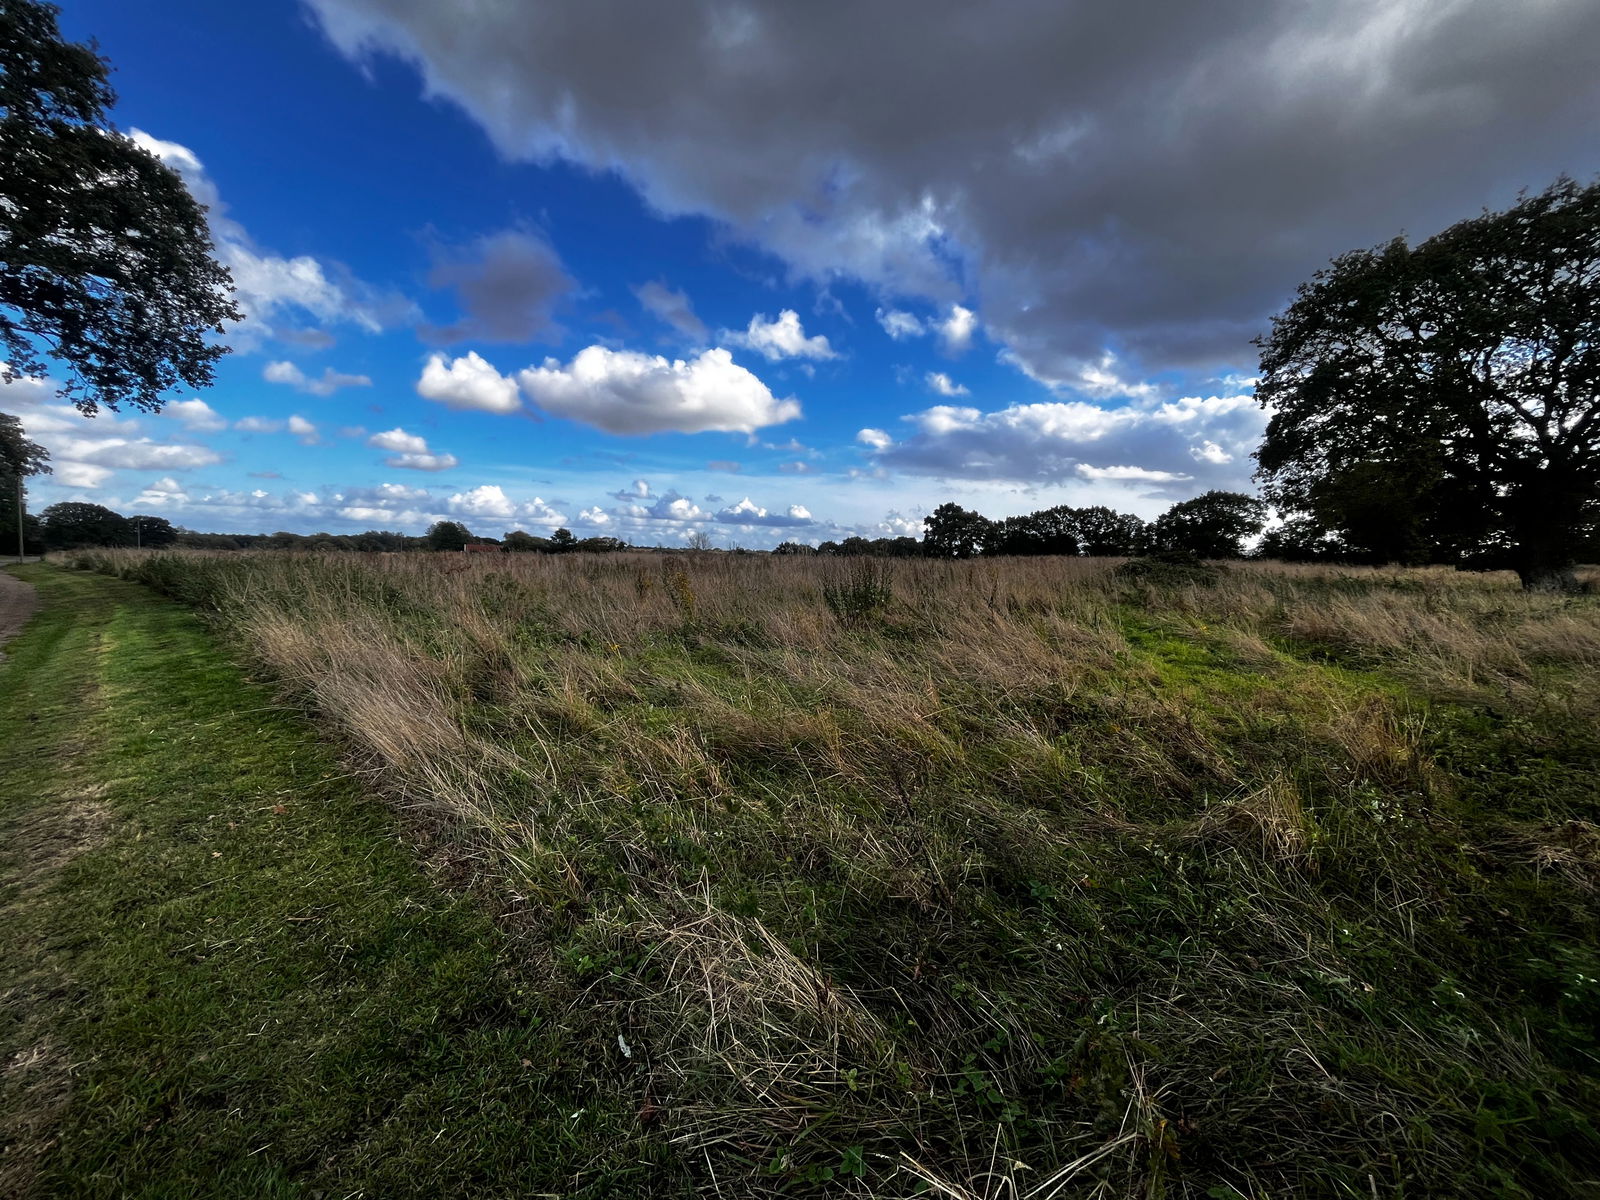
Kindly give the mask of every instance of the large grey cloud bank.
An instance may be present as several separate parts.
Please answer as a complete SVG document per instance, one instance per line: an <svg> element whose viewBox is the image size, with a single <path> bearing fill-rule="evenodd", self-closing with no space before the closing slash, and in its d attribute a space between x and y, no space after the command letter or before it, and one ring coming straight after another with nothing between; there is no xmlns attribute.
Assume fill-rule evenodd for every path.
<svg viewBox="0 0 1600 1200"><path fill-rule="evenodd" d="M918 0L823 0L761 6L720 0L595 0L583 4L418 0L308 0L331 40L351 58L390 53L417 64L428 91L462 105L509 158L563 158L624 173L661 212L709 214L787 260L800 275L858 277L890 297L976 301L987 332L1039 379L1073 385L1108 346L1138 370L1248 361L1248 340L1297 282L1335 253L1407 230L1421 235L1565 170L1586 176L1598 167L1600 5L1591 0L1130 0L994 0L980 5Z"/></svg>

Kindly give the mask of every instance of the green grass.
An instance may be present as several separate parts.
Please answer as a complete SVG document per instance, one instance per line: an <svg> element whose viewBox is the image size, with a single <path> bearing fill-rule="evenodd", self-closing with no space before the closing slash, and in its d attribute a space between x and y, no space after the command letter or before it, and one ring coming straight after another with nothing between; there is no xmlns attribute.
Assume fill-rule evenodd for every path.
<svg viewBox="0 0 1600 1200"><path fill-rule="evenodd" d="M33 1055L31 1068L8 1071L0 1098L15 1134L4 1179L23 1195L163 1197L633 1195L671 1193L660 1150L643 1142L632 1112L614 1112L575 1076L583 1061L546 997L528 986L509 941L480 904L422 869L410 842L424 835L369 799L302 719L276 706L268 689L244 678L192 614L134 584L37 565L17 573L40 587L44 608L0 666L0 986L8 999L0 1023L0 1053ZM435 841L433 857L447 863L453 848Z"/></svg>

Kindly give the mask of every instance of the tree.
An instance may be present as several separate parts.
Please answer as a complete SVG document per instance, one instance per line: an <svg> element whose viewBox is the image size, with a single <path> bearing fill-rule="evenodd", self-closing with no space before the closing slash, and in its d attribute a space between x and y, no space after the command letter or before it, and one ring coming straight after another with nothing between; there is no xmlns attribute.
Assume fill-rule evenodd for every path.
<svg viewBox="0 0 1600 1200"><path fill-rule="evenodd" d="M549 539L534 536L522 530L507 531L502 540L502 549L508 552L524 552L547 551L552 547Z"/></svg>
<svg viewBox="0 0 1600 1200"><path fill-rule="evenodd" d="M1278 525L1266 530L1253 552L1254 558L1289 562L1310 562L1343 560L1352 557L1346 545L1313 518L1303 515L1288 517Z"/></svg>
<svg viewBox="0 0 1600 1200"><path fill-rule="evenodd" d="M178 538L178 531L166 518L147 515L136 515L126 518L134 534L134 544L146 548L158 548L174 544Z"/></svg>
<svg viewBox="0 0 1600 1200"><path fill-rule="evenodd" d="M930 557L951 558L968 558L977 553L991 537L991 522L980 514L965 509L948 501L924 519L925 533L923 541L925 551Z"/></svg>
<svg viewBox="0 0 1600 1200"><path fill-rule="evenodd" d="M91 546L131 546L134 541L132 527L126 518L104 506L80 502L61 502L45 508L41 514L41 525L46 544L52 549L68 549Z"/></svg>
<svg viewBox="0 0 1600 1200"><path fill-rule="evenodd" d="M1258 344L1262 352L1257 397L1274 412L1257 457L1264 492L1279 509L1309 514L1362 554L1499 564L1516 569L1526 589L1575 588L1572 566L1593 539L1600 508L1600 181L1585 187L1564 176L1540 194L1523 194L1511 208L1461 222L1412 248L1401 240L1339 257L1310 280Z"/></svg>
<svg viewBox="0 0 1600 1200"><path fill-rule="evenodd" d="M37 522L26 516L21 505L23 480L31 475L51 473L45 448L27 439L19 419L9 414L0 413L0 552L8 552L17 548L19 519L22 525L22 542L25 553L31 533L36 541Z"/></svg>
<svg viewBox="0 0 1600 1200"><path fill-rule="evenodd" d="M558 552L569 551L575 549L579 541L570 529L563 527L555 529L549 539L551 548Z"/></svg>
<svg viewBox="0 0 1600 1200"><path fill-rule="evenodd" d="M19 418L9 414L0 413L0 473L13 480L19 477L50 473L52 468L48 465L49 453L45 448L27 439Z"/></svg>
<svg viewBox="0 0 1600 1200"><path fill-rule="evenodd" d="M1142 547L1147 524L1136 515L1119 513L1103 505L1071 510L1073 531L1083 554L1099 557L1125 557L1138 553Z"/></svg>
<svg viewBox="0 0 1600 1200"><path fill-rule="evenodd" d="M429 527L425 535L426 544L429 550L461 552L468 542L472 540L472 535L465 525L452 521L438 521Z"/></svg>
<svg viewBox="0 0 1600 1200"><path fill-rule="evenodd" d="M1064 505L1021 516L1012 516L990 524L989 536L984 545L984 553L1023 556L1056 555L1075 556L1078 552L1078 542L1071 523L1071 509Z"/></svg>
<svg viewBox="0 0 1600 1200"><path fill-rule="evenodd" d="M212 383L214 362L228 349L206 335L223 332L223 322L240 320L227 270L214 261L204 213L175 172L112 127L107 111L115 102L106 63L92 47L63 41L54 6L35 0L0 0L0 347L6 359L0 378L45 375L47 356L67 368L61 392L86 413L127 403L152 412L160 409L164 392L181 384L197 390Z"/></svg>
<svg viewBox="0 0 1600 1200"><path fill-rule="evenodd" d="M1150 526L1148 540L1154 549L1192 553L1201 558L1237 558L1243 554L1242 540L1261 532L1266 520L1266 506L1260 499L1243 494L1214 490L1174 505Z"/></svg>
<svg viewBox="0 0 1600 1200"><path fill-rule="evenodd" d="M814 548L806 544L784 541L775 546L771 553L779 556L794 555L814 555L816 552Z"/></svg>
<svg viewBox="0 0 1600 1200"><path fill-rule="evenodd" d="M887 557L908 558L923 556L923 546L918 539L903 535L892 538L875 539L874 544L878 552Z"/></svg>

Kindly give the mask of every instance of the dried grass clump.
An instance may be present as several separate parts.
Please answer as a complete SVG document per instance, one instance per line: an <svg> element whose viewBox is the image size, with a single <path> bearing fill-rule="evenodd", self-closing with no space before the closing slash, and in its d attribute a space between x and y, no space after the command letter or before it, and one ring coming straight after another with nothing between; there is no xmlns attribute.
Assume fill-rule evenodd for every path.
<svg viewBox="0 0 1600 1200"><path fill-rule="evenodd" d="M719 909L706 891L676 900L676 911L636 922L626 933L643 951L642 965L659 970L661 985L641 1001L658 1011L651 1026L653 1036L678 1046L676 1056L659 1056L667 1070L697 1073L716 1063L757 1101L781 1099L784 1089L828 1089L840 1086L847 1071L881 1067L893 1057L889 1036L879 1021L856 997L800 957L757 918L734 916Z"/></svg>
<svg viewBox="0 0 1600 1200"><path fill-rule="evenodd" d="M1490 853L1512 863L1529 868L1537 876L1553 874L1575 887L1590 893L1600 891L1600 825L1585 820L1570 820L1557 825L1524 826L1508 828L1502 837L1486 847Z"/></svg>
<svg viewBox="0 0 1600 1200"><path fill-rule="evenodd" d="M1225 845L1244 852L1256 854L1271 862L1290 863L1305 861L1317 835L1314 823L1306 812L1300 794L1288 780L1275 780L1239 799L1222 802L1211 807L1194 823L1189 837L1198 842Z"/></svg>

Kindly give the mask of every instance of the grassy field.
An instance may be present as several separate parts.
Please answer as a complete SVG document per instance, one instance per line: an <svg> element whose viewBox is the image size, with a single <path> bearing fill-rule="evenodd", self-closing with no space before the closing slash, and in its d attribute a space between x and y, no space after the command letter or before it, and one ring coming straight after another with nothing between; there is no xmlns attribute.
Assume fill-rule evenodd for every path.
<svg viewBox="0 0 1600 1200"><path fill-rule="evenodd" d="M1522 595L1509 577L1240 565L1211 577L1133 577L1093 560L839 562L743 556L373 557L115 552L79 555L79 564L149 584L199 610L322 728L436 857L445 846L454 882L485 898L468 944L510 945L512 968L489 949L451 975L458 1005L437 1046L475 1045L468 995L494 1013L532 1009L542 1031L518 1052L565 1106L547 1172L551 1194L1028 1197L1570 1197L1599 1195L1600 821L1600 608L1593 599ZM411 1109L450 1138L494 1108L461 1093ZM159 709L133 720L113 701L95 728L171 739ZM476 1151L506 1166L525 1149L480 1126ZM351 1001L335 991L315 997L309 1023L342 1021ZM285 735L264 761L321 754ZM631 1161L659 1163L646 1177L607 1181ZM386 1021L380 977L360 1011ZM387 993L402 1017L418 1000L403 986ZM249 923L255 898L229 895L237 921ZM526 999L496 1001L509 969ZM229 958L191 974L228 978Z"/></svg>

